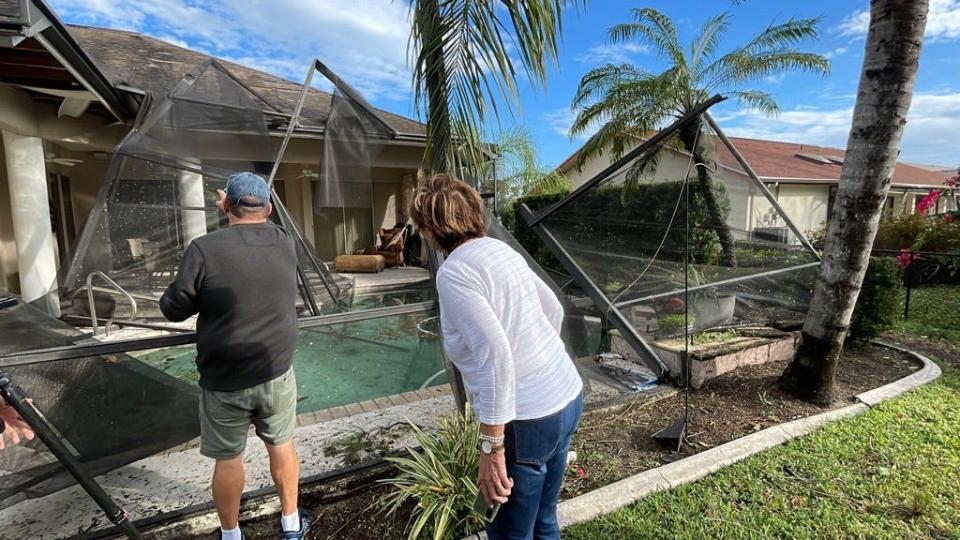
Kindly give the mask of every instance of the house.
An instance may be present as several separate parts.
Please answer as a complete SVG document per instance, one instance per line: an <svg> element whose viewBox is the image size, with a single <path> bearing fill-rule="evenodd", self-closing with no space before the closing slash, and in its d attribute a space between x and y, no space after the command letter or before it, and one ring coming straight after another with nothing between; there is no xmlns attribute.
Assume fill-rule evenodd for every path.
<svg viewBox="0 0 960 540"><path fill-rule="evenodd" d="M209 60L207 55L133 32L64 24L43 0L4 0L0 2L0 226L0 289L21 294L29 301L44 295L55 285L58 268L69 259L71 247L85 225L118 144L129 134L148 94L163 95L184 76ZM277 194L323 261L373 245L375 230L404 223L405 195L413 188L425 148L425 126L415 120L371 107L371 113L391 129L391 137L381 142L368 181L356 186L363 202L337 212L320 212L314 207L322 166L324 131L321 127L331 111L332 94L313 89L308 92L301 116L276 177ZM241 65L221 62L234 78L261 98L265 112L270 112L269 133L274 149L278 148L303 85Z"/></svg>
<svg viewBox="0 0 960 540"><path fill-rule="evenodd" d="M801 231L816 231L826 222L831 211L845 153L842 149L795 143L733 137L729 138L767 187L780 205ZM716 137L711 137L708 147L717 165L712 177L725 186L730 200L729 227L743 240L758 235L795 240L785 224L772 209L770 204L729 151ZM913 211L917 201L932 189L942 188L944 180L951 174L949 167L925 166L899 162L896 167L883 213L888 217ZM671 148L664 152L657 170L646 177L646 181L678 180L684 177L691 158L688 153ZM577 186L587 181L610 164L609 156L592 157L581 167L577 166L579 149L557 168ZM937 212L957 210L958 200L942 197ZM625 169L613 175L613 181L624 181Z"/></svg>

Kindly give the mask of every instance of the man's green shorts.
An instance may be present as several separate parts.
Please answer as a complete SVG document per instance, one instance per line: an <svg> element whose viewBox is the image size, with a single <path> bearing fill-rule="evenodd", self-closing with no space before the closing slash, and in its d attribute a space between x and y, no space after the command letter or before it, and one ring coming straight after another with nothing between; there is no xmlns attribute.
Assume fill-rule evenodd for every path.
<svg viewBox="0 0 960 540"><path fill-rule="evenodd" d="M284 374L274 379L249 388L233 391L202 390L200 400L201 454L214 459L231 459L243 453L247 441L249 426L254 424L257 436L267 444L274 446L282 444L292 439L296 425L297 384L292 367Z"/></svg>

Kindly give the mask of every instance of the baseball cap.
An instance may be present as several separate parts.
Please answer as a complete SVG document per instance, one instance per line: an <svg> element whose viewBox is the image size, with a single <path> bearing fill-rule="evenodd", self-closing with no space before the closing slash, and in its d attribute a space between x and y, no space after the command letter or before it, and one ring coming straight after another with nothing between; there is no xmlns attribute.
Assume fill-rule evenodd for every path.
<svg viewBox="0 0 960 540"><path fill-rule="evenodd" d="M248 172L237 172L228 176L226 186L226 193L229 204L233 206L262 207L266 207L270 201L270 196L266 181L260 176L256 174ZM259 204L256 203L244 198L252 198L258 199Z"/></svg>

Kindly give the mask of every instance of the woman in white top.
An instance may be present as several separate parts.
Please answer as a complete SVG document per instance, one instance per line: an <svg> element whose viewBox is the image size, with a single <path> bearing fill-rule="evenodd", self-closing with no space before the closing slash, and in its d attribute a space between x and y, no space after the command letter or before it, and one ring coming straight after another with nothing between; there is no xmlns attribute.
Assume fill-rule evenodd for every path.
<svg viewBox="0 0 960 540"><path fill-rule="evenodd" d="M482 427L478 486L489 504L502 504L495 520L486 527L489 539L553 539L561 537L555 512L570 442L582 412L581 380L560 336L564 310L551 289L529 268L524 258L502 241L486 237L481 198L474 188L447 175L437 175L416 190L411 210L412 216L429 245L447 256L436 276L445 353L461 372L470 401Z"/></svg>

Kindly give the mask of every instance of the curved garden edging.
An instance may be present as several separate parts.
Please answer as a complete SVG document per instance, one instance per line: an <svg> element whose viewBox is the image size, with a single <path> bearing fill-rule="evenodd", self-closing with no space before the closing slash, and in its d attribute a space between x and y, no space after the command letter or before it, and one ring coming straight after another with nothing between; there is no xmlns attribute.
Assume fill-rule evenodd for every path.
<svg viewBox="0 0 960 540"><path fill-rule="evenodd" d="M560 503L557 510L562 528L591 520L629 505L651 494L698 480L720 469L767 449L777 446L795 438L812 432L831 421L860 414L880 403L937 379L942 374L939 366L928 358L916 352L876 340L875 344L908 354L922 364L921 369L901 379L855 396L858 403L816 415L780 424L745 436L686 458L632 476ZM482 533L469 536L466 540L486 537Z"/></svg>

